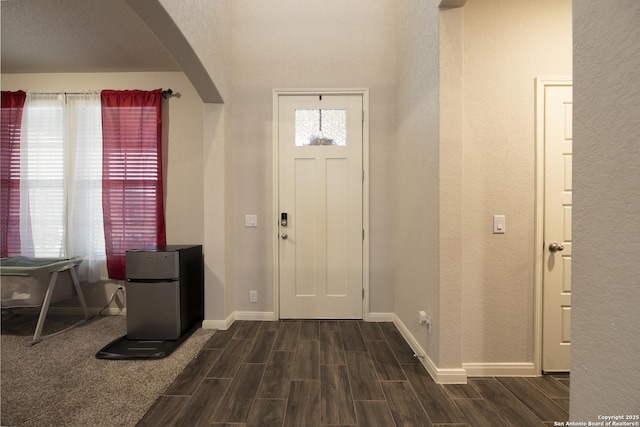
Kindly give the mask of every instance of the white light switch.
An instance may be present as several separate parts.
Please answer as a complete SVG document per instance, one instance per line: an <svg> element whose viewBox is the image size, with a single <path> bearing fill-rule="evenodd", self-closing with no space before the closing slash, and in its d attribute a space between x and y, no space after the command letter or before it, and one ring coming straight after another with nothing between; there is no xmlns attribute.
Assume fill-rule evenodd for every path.
<svg viewBox="0 0 640 427"><path fill-rule="evenodd" d="M493 233L496 234L503 234L505 233L506 223L505 215L493 215Z"/></svg>
<svg viewBox="0 0 640 427"><path fill-rule="evenodd" d="M245 227L257 227L257 215L245 215Z"/></svg>

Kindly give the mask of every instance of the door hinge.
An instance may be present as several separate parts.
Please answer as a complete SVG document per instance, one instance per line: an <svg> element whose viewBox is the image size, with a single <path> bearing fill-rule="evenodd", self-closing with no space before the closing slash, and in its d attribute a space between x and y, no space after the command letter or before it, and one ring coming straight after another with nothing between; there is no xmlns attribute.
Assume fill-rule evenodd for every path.
<svg viewBox="0 0 640 427"><path fill-rule="evenodd" d="M363 287L362 289L362 298L364 301L365 297L365 291Z"/></svg>
<svg viewBox="0 0 640 427"><path fill-rule="evenodd" d="M365 113L363 109L362 111L362 122L364 122L365 117Z"/></svg>
<svg viewBox="0 0 640 427"><path fill-rule="evenodd" d="M365 238L365 231L363 228L362 233L362 239L364 242Z"/></svg>
<svg viewBox="0 0 640 427"><path fill-rule="evenodd" d="M363 169L362 174L362 180L364 183L365 179L365 172Z"/></svg>

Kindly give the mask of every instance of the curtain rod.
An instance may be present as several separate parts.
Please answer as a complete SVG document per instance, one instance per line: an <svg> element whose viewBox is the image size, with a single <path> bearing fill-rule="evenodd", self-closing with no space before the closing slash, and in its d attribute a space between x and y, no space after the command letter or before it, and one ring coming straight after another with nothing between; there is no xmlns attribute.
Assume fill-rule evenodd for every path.
<svg viewBox="0 0 640 427"><path fill-rule="evenodd" d="M67 91L53 92L45 92L33 91L33 93L48 95L64 94L65 95L81 95L86 94L92 92L98 92L100 91L95 91L87 90L89 91L81 92L71 92ZM173 90L169 88L165 90L162 90L161 95L162 95L164 99L174 96Z"/></svg>

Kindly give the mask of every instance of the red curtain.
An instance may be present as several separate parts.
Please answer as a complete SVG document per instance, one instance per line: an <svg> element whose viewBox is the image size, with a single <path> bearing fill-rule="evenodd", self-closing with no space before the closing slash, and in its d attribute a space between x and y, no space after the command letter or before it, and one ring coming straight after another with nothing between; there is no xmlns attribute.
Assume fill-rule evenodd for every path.
<svg viewBox="0 0 640 427"><path fill-rule="evenodd" d="M162 155L162 132L161 89L151 91L120 91L106 90L101 92L103 147L103 205L107 266L110 278L121 280L126 279L125 255L127 250L166 244L165 223L163 201Z"/></svg>
<svg viewBox="0 0 640 427"><path fill-rule="evenodd" d="M2 91L1 96L0 141L0 179L1 183L0 206L0 227L1 231L0 244L0 252L2 257L21 255L20 230L20 140L23 111L26 95L25 91L8 92Z"/></svg>

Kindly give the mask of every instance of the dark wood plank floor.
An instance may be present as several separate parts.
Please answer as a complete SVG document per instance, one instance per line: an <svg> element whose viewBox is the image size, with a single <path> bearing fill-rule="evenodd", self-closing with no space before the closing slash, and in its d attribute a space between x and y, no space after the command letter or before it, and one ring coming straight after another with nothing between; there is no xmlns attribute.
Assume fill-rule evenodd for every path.
<svg viewBox="0 0 640 427"><path fill-rule="evenodd" d="M227 331L218 331L139 422L137 426L209 426L213 427L286 426L302 427L323 426L360 426L364 427L425 426L552 426L555 421L567 421L569 402L569 375L557 375L532 378L471 378L465 385L439 385L432 380L392 323L371 323L356 321L296 321L284 320L277 322L236 321Z"/></svg>

